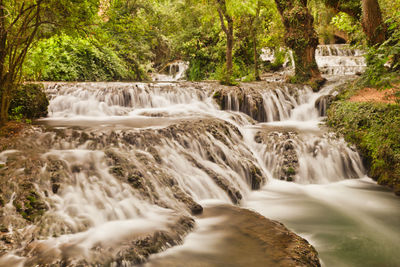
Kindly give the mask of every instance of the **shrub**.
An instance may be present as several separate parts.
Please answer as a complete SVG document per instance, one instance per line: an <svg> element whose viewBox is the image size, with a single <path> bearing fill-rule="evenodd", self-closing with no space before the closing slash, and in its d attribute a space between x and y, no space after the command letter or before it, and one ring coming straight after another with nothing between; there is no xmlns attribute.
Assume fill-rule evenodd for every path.
<svg viewBox="0 0 400 267"><path fill-rule="evenodd" d="M368 103L355 103L347 101L338 101L331 106L328 112L328 125L334 128L343 135L347 141L356 145L364 157L370 170L370 175L380 183L378 184L387 185L395 189L396 194L400 194L400 106L396 104Z"/></svg>
<svg viewBox="0 0 400 267"><path fill-rule="evenodd" d="M98 47L88 40L79 38L75 38L65 35L60 35L39 42L29 55L25 67L25 76L30 80L59 81L99 81L122 80L130 79L131 75L128 71L125 63L110 49L106 47Z"/></svg>
<svg viewBox="0 0 400 267"><path fill-rule="evenodd" d="M37 84L23 84L13 93L12 98L10 105L9 110L10 119L20 121L23 119L27 120L28 122L32 119L43 117L47 116L47 108L49 104L47 97L43 90L43 85Z"/></svg>
<svg viewBox="0 0 400 267"><path fill-rule="evenodd" d="M364 85L388 87L396 76L400 75L400 11L394 16L385 22L388 27L388 35L389 37L383 44L369 48L366 57L368 67L363 76Z"/></svg>

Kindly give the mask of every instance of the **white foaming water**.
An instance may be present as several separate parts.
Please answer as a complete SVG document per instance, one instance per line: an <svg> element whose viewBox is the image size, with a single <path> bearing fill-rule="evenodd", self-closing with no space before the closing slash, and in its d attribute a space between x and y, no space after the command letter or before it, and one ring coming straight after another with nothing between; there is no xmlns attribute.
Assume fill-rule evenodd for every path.
<svg viewBox="0 0 400 267"><path fill-rule="evenodd" d="M363 73L366 68L366 62L364 57L364 53L361 49L352 48L348 45L344 44L335 44L333 45L319 45L316 50L316 60L321 72L327 75L353 75L359 73ZM275 59L274 52L270 49L263 49L263 53L260 58L265 61L269 61L273 62ZM291 62L291 66L294 67L294 61L292 52L290 51L288 54L285 65L288 65L287 62Z"/></svg>
<svg viewBox="0 0 400 267"><path fill-rule="evenodd" d="M353 75L359 73L363 73L366 67L366 63L363 51L356 49L351 48L347 45L319 45L316 54L316 60L318 65L320 69L323 74L332 75Z"/></svg>
<svg viewBox="0 0 400 267"><path fill-rule="evenodd" d="M161 230L177 218L175 210L189 216L182 203L177 199L177 195L188 197L199 203L207 202L230 203L241 200L245 207L254 209L268 217L284 221L297 232L311 238L317 248L322 250L323 261L327 263L342 263L339 252L330 253L326 246L336 245L334 238L342 234L340 226L357 237L365 233L372 241L377 236L368 232L379 224L374 215L388 216L396 205L387 192L381 192L368 180L342 180L365 177L360 156L343 141L319 129L320 118L314 102L323 95L331 94L338 82L326 86L321 92L315 93L308 87L299 87L295 93L284 85L277 85L275 90L267 90L261 93L267 123L252 125L250 117L238 112L240 108L238 97L230 95L226 98L226 106L230 111L221 111L212 99L212 88L204 85L163 83L159 84L95 83L52 85L48 87L50 98L50 120L59 121L67 119L74 125L83 126L80 120L123 121L124 129L110 127L112 131L102 135L99 129L88 130L88 134L100 137L84 140L57 140L53 133L53 149L41 156L47 160L56 159L64 163L69 174L63 181L58 193L49 193L49 211L44 215L47 230L39 237L43 240L34 242L27 257L19 257L10 254L0 258L0 263L15 266L36 262L50 263L65 258L72 261L102 262L95 249L111 250L111 254L126 241ZM186 244L167 253L178 254L187 250L197 250L203 254L211 253L208 248L216 244L212 239L221 239L225 236L204 236L218 220L199 220L199 231L188 237ZM142 188L149 196L134 188L118 175L110 171L112 164L108 162L110 150L118 161L140 171L146 183ZM282 182L277 174L287 165L288 159L297 164L294 183ZM260 192L251 192L251 180L258 169L267 182ZM388 229L385 235L392 244L399 231L392 222L397 220L398 213L393 213L395 218L389 222L380 222ZM368 200L367 190L373 192L371 198L377 203L371 214L360 205ZM370 222L363 223L351 216L351 209L361 210L356 215ZM140 117L145 128L128 124ZM260 132L264 139L259 143L254 140ZM7 152L0 155L0 161L6 161ZM332 216L324 214L324 209L335 212ZM346 202L349 198L349 208L341 208ZM362 247L357 253L364 253L369 250ZM153 119L159 122L145 124ZM368 207L374 204L367 202Z"/></svg>
<svg viewBox="0 0 400 267"><path fill-rule="evenodd" d="M167 70L167 74L163 74L159 73L153 75L153 81L176 81L183 80L189 67L189 62L177 61L168 65L165 69Z"/></svg>
<svg viewBox="0 0 400 267"><path fill-rule="evenodd" d="M301 105L304 99L300 99L298 100L294 97L288 92L288 88L281 89L277 88L276 90L270 90L262 94L265 113L268 122L286 120L290 117L291 112L294 107ZM300 90L302 93L307 94L309 93L306 88L304 90Z"/></svg>
<svg viewBox="0 0 400 267"><path fill-rule="evenodd" d="M53 194L49 197L52 208L46 215L49 219L48 232L53 235L58 235L63 232L70 233L57 238L36 242L35 249L36 257L53 257L56 261L59 257L92 260L91 250L98 246L110 249L120 244L125 240L131 240L137 237L147 235L157 230L164 230L166 225L172 221L173 212L150 204L143 200L128 184L122 183L113 177L109 172L109 168L104 160L104 154L99 151L79 150L53 150L43 156L57 158L71 167L79 164L81 171L73 173L58 194ZM52 218L57 218L58 224L54 222Z"/></svg>
<svg viewBox="0 0 400 267"><path fill-rule="evenodd" d="M0 164L6 164L8 156L15 153L20 152L17 150L7 150L0 152Z"/></svg>
<svg viewBox="0 0 400 267"><path fill-rule="evenodd" d="M57 84L48 86L47 91L50 99L49 114L49 118L73 118L78 116L93 117L104 117L128 115L131 112L138 109L155 108L164 108L181 104L190 104L209 105L211 104L203 101L207 98L207 92L193 87L182 87L169 83L150 84L140 83L135 84L129 83L79 83L75 84Z"/></svg>
<svg viewBox="0 0 400 267"><path fill-rule="evenodd" d="M113 177L109 172L109 168L104 159L105 157L103 152L77 149L75 150L56 150L48 152L44 157L55 157L69 165L71 169L72 166L79 165L82 171L73 173L68 182L62 189L60 194L55 194L51 196L52 203L51 204L54 208L55 216L61 218L73 232L77 232L101 225L111 221L121 221L139 217L144 215L148 212L152 211L152 207L138 197L132 188L127 184L122 183Z"/></svg>

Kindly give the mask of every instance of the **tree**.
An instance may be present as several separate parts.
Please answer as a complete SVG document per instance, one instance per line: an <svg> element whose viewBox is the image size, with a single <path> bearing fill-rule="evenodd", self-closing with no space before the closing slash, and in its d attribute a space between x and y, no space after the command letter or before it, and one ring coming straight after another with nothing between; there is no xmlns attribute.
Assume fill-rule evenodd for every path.
<svg viewBox="0 0 400 267"><path fill-rule="evenodd" d="M276 39L283 40L282 35L276 36L281 33L272 28L281 26L280 19L274 2L267 0L254 0L246 2L247 9L241 9L242 11L235 24L234 30L236 35L238 49L251 51L251 53L240 55L249 59L245 62L253 67L253 75L254 80L261 80L260 75L259 60L261 48L275 46ZM234 57L238 56L235 51ZM281 41L278 45L281 46Z"/></svg>
<svg viewBox="0 0 400 267"><path fill-rule="evenodd" d="M386 38L386 28L384 24L383 25L383 20L381 11L380 6L377 0L362 0L362 23L363 29L367 37L369 45L373 45L380 44L384 42Z"/></svg>
<svg viewBox="0 0 400 267"><path fill-rule="evenodd" d="M225 82L229 83L229 81L232 75L233 62L232 58L234 42L233 28L234 28L232 15L228 14L227 8L225 0L217 0L217 9L221 24L221 27L225 34L227 39L226 52L226 73L227 77ZM226 24L225 22L226 19Z"/></svg>
<svg viewBox="0 0 400 267"><path fill-rule="evenodd" d="M367 37L368 44L373 45L380 44L384 42L386 38L386 28L383 22L382 14L380 6L378 0L351 0L347 1L341 0L323 0L327 7L333 8L336 13L343 12L349 15L357 20L361 22L363 30Z"/></svg>
<svg viewBox="0 0 400 267"><path fill-rule="evenodd" d="M8 110L10 105L11 97L13 92L21 81L22 68L27 54L37 36L39 31L43 29L42 33L60 29L63 27L80 27L78 20L89 20L98 11L98 1L94 0L81 1L80 3L71 3L71 1L41 0L0 0L0 105L0 124L4 124L8 119ZM45 25L49 25L46 29L42 28Z"/></svg>
<svg viewBox="0 0 400 267"><path fill-rule="evenodd" d="M261 80L259 70L259 65L258 58L259 60L258 45L258 36L257 36L260 26L260 16L262 5L263 3L259 0L256 1L256 6L255 10L254 15L250 15L251 36L253 43L253 50L254 70L254 79L258 81L260 81Z"/></svg>
<svg viewBox="0 0 400 267"><path fill-rule="evenodd" d="M11 94L16 85L19 81L23 62L29 49L40 26L41 22L41 12L43 1L23 1L19 3L16 1L12 4L5 5L9 1L0 0L0 89L1 97L0 120L0 125L8 120L8 111L11 99Z"/></svg>
<svg viewBox="0 0 400 267"><path fill-rule="evenodd" d="M293 50L295 65L295 75L292 79L293 82L302 82L300 83L309 82L316 89L320 87L326 80L322 77L315 59L315 52L318 45L318 37L314 29L313 22L314 20L307 7L307 0L275 0L279 13L281 14L282 20L286 30L285 38L285 42L288 47Z"/></svg>

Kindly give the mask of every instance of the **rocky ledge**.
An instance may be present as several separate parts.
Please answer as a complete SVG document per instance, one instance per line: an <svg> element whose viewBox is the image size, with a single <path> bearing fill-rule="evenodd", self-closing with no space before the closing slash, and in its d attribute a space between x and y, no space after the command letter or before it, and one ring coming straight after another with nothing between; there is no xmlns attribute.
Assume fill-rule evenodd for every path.
<svg viewBox="0 0 400 267"><path fill-rule="evenodd" d="M146 266L151 267L163 266L164 267L175 267L198 266L207 267L230 266L243 266L262 267L267 266L298 267L302 266L313 267L321 266L318 258L318 254L314 247L305 240L289 230L281 223L268 219L257 213L246 209L228 205L221 205L205 208L203 214L198 218L210 221L216 220L216 223L211 226L207 226L207 229L200 227L193 235L193 239L200 235L207 240L207 236L219 236L208 243L204 244L212 253L205 253L200 248L200 251L185 249L185 244L181 249L175 250L151 259ZM190 244L191 236L187 236Z"/></svg>
<svg viewBox="0 0 400 267"><path fill-rule="evenodd" d="M258 83L243 83L237 86L225 86L219 85L214 92L213 97L222 110L230 110L243 112L259 122L267 122L273 120L282 120L285 113L289 114L291 109L293 109L299 98L299 92L307 89L307 87L302 85L287 84L272 82L260 82ZM277 105L285 105L279 107Z"/></svg>

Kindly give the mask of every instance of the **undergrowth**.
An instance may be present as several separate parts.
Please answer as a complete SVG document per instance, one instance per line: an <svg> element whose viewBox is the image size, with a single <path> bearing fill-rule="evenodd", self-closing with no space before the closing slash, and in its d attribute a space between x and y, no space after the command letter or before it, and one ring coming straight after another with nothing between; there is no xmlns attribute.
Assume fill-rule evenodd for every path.
<svg viewBox="0 0 400 267"><path fill-rule="evenodd" d="M370 171L369 175L376 180L382 185L386 185L392 188L398 196L400 193L400 106L396 104L349 102L342 96L352 94L347 91L338 98L339 100L333 103L328 112L327 124L335 129L345 137L346 141L356 145L363 156Z"/></svg>

